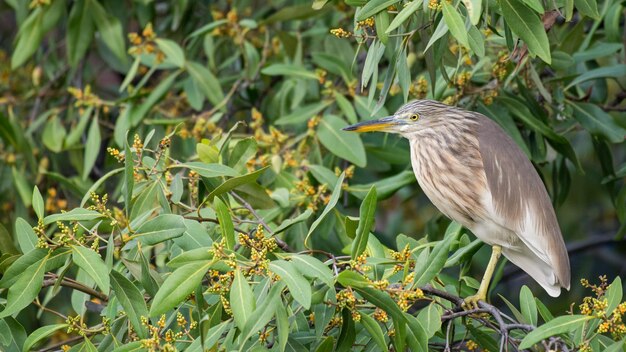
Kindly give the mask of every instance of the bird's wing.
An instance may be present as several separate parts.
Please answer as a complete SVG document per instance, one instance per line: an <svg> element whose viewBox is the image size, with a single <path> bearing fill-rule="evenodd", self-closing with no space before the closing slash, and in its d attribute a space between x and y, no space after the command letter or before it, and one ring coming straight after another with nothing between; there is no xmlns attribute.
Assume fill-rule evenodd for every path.
<svg viewBox="0 0 626 352"><path fill-rule="evenodd" d="M540 259L552 267L560 284L569 289L570 283L570 268L568 255L554 211L553 207L544 185L537 172L527 157L509 136L494 122L482 115L478 127L479 147L491 196L494 219L498 224L515 232L529 249Z"/></svg>

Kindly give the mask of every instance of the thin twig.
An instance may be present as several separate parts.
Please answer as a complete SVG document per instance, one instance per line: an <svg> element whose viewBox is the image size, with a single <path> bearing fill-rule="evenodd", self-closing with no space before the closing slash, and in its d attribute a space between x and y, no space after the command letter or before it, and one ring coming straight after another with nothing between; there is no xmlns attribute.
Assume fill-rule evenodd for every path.
<svg viewBox="0 0 626 352"><path fill-rule="evenodd" d="M60 286L76 289L77 290L98 298L103 301L108 301L108 296L103 293L97 291L93 289L83 285L80 283L73 280L64 278L60 281ZM42 284L42 288L53 286L55 285L58 279L55 274L55 277L44 280Z"/></svg>

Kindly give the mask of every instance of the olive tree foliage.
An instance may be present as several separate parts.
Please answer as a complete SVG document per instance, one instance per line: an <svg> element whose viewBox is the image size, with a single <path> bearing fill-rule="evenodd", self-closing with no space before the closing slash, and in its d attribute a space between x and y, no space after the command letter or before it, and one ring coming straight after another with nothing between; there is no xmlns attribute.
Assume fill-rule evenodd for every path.
<svg viewBox="0 0 626 352"><path fill-rule="evenodd" d="M476 309L462 310L462 298L475 292L479 283L468 270L482 244L454 222L432 221L426 234L380 236L384 229L374 230L378 204L390 198L411 214L410 198L418 194L405 143L385 135L361 137L340 130L348 124L388 114L410 99L434 99L480 112L497 121L544 173L555 204L561 204L568 194L571 172L586 173L571 142L574 135L590 138L599 163L593 175L604 184L621 224L626 223L626 165L620 165L625 129L624 4L614 0L401 1L397 0L291 1L8 0L0 4L0 15L17 24L0 35L0 135L2 224L0 234L0 349L8 351L49 350L166 350L385 351L551 349L623 351L626 328L621 320L626 311L620 277L582 283L590 293L567 312L553 311L524 286L516 297L504 297L509 312L484 302Z"/></svg>

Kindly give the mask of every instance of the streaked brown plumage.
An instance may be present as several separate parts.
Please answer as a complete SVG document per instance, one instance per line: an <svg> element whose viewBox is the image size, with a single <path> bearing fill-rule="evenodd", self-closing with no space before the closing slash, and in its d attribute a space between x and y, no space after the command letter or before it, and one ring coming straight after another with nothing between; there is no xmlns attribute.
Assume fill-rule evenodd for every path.
<svg viewBox="0 0 626 352"><path fill-rule="evenodd" d="M552 296L559 296L561 287L570 289L570 269L568 256L555 214L545 187L533 166L526 156L510 137L494 122L483 115L428 100L408 102L391 117L350 126L345 130L364 131L383 131L401 134L410 141L412 167L422 190L442 213L465 226L484 242L494 247L494 253L478 295L471 299L484 299L488 282L500 252L512 262L524 270Z"/></svg>

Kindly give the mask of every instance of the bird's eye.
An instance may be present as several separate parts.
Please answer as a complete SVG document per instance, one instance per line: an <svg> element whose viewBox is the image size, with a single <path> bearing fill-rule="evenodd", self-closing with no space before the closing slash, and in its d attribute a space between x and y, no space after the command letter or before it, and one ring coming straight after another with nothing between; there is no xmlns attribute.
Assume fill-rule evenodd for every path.
<svg viewBox="0 0 626 352"><path fill-rule="evenodd" d="M410 116L410 120L415 121L417 121L419 119L419 115L417 114L413 114Z"/></svg>

